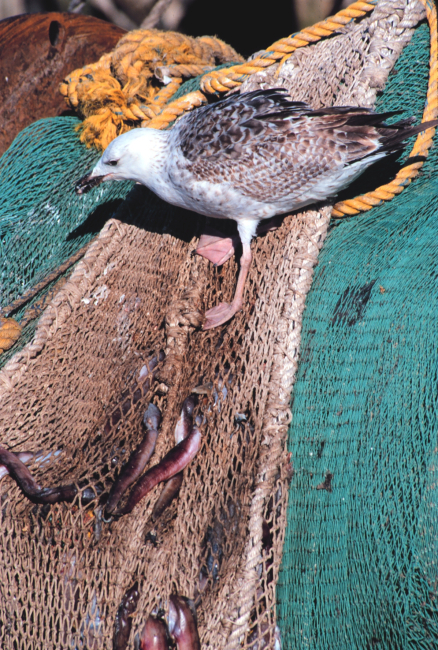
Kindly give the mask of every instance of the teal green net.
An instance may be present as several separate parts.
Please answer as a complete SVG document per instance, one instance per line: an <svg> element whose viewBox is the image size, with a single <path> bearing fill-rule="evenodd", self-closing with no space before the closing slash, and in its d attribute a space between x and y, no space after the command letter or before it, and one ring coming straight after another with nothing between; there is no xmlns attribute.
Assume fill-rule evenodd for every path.
<svg viewBox="0 0 438 650"><path fill-rule="evenodd" d="M306 307L299 372L294 390L293 417L289 442L295 469L291 485L283 564L278 587L278 611L284 650L299 648L326 650L438 648L437 586L438 572L436 391L437 387L437 268L435 260L436 236L437 152L435 147L416 180L396 199L366 214L339 223L332 230L323 249ZM41 120L23 131L0 160L0 306L9 305L91 239L127 194L132 184L104 184L83 197L76 197L74 183L91 168L100 154L79 143L75 117ZM400 58L377 107L382 110L405 109L405 115L421 117L428 80L429 34L426 26L422 26ZM378 169L359 181L349 196L377 187L381 181ZM32 337L34 326L32 322L17 345L21 346ZM16 351L17 346L0 358L2 364ZM14 314L19 321L28 303Z"/></svg>
<svg viewBox="0 0 438 650"><path fill-rule="evenodd" d="M306 303L299 370L293 393L293 418L289 434L289 449L292 453L295 472L290 488L286 537L278 590L278 612L284 649L308 648L314 650L379 650L432 649L438 647L438 473L437 417L438 323L437 315L438 153L436 142L419 176L399 197L360 216L336 223L324 245ZM403 53L376 108L380 110L402 109L421 120L427 88L430 31L422 25Z"/></svg>
<svg viewBox="0 0 438 650"><path fill-rule="evenodd" d="M76 129L80 121L72 116L40 120L23 130L0 159L0 307L5 308L43 279L96 235L132 187L132 183L104 184L83 197L75 194L75 183L95 164L100 154L95 150L88 149L81 144ZM33 321L27 325L20 340L11 350L0 357L0 364L4 364L12 354L32 337L37 321ZM34 300L27 303L11 315L19 321L24 313L41 295L37 295Z"/></svg>
<svg viewBox="0 0 438 650"><path fill-rule="evenodd" d="M1 191L0 196L0 265L0 289L2 306L12 302L83 245L100 230L105 221L131 187L132 183L100 185L85 196L76 196L75 184L95 163L99 157L99 153L80 144L75 128L80 122L76 117L43 119L23 130L0 160Z"/></svg>

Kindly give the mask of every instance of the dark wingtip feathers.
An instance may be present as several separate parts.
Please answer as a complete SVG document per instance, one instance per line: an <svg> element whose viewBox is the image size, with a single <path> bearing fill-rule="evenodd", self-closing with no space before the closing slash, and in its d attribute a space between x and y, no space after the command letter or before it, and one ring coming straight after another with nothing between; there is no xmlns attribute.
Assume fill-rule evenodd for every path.
<svg viewBox="0 0 438 650"><path fill-rule="evenodd" d="M408 118L392 125L382 124L382 134L380 150L392 152L402 149L409 138L422 132L430 128L435 128L438 124L438 120L423 122L415 126L411 126L415 118Z"/></svg>

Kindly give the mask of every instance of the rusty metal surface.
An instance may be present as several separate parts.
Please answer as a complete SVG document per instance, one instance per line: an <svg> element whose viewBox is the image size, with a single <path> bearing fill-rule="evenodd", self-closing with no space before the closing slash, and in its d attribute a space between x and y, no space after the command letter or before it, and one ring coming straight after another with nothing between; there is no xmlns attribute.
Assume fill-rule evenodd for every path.
<svg viewBox="0 0 438 650"><path fill-rule="evenodd" d="M126 31L118 27L93 17L54 12L41 14L27 14L6 19L0 22L0 155L6 150L14 138L24 127L41 118L61 115L67 108L65 102L58 89L59 83L72 71L96 60L104 53L111 50Z"/></svg>

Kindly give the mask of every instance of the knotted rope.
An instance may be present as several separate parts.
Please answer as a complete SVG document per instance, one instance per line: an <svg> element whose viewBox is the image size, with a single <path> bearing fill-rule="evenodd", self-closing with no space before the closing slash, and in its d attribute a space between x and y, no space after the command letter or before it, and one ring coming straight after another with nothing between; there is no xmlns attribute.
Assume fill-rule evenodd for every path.
<svg viewBox="0 0 438 650"><path fill-rule="evenodd" d="M114 138L136 126L147 126L163 109L185 79L197 76L223 63L243 61L242 57L223 41L213 37L192 38L175 32L162 32L158 30L136 30L125 34L111 53L103 55L97 62L75 71L60 85L60 91L65 97L69 106L85 118L81 128L81 141L88 146L92 145L104 150ZM183 101L181 106L188 111L188 103Z"/></svg>

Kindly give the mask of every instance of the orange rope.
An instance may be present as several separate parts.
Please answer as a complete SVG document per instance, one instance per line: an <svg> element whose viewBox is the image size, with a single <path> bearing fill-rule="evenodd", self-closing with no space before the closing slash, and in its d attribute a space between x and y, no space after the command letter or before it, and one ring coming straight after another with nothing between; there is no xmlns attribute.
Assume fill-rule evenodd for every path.
<svg viewBox="0 0 438 650"><path fill-rule="evenodd" d="M6 318L0 317L0 354L12 347L19 338L21 334L22 328L15 319L11 318Z"/></svg>
<svg viewBox="0 0 438 650"><path fill-rule="evenodd" d="M283 63L296 49L306 46L339 31L343 27L354 19L364 16L375 8L377 0L370 0L366 2L359 0L335 15L310 27L306 27L300 32L279 40L273 44L262 54L255 59L240 65L233 66L225 70L221 70L205 74L201 82L201 90L208 93L225 92L238 86L249 76L279 62Z"/></svg>
<svg viewBox="0 0 438 650"><path fill-rule="evenodd" d="M197 76L223 63L244 61L232 47L214 37L193 38L174 32L164 32L157 30L135 30L124 35L112 52L101 57L99 61L72 72L60 85L60 90L70 107L74 108L84 119L80 127L82 143L104 149L115 137L137 126L147 126L164 108L186 78Z"/></svg>

